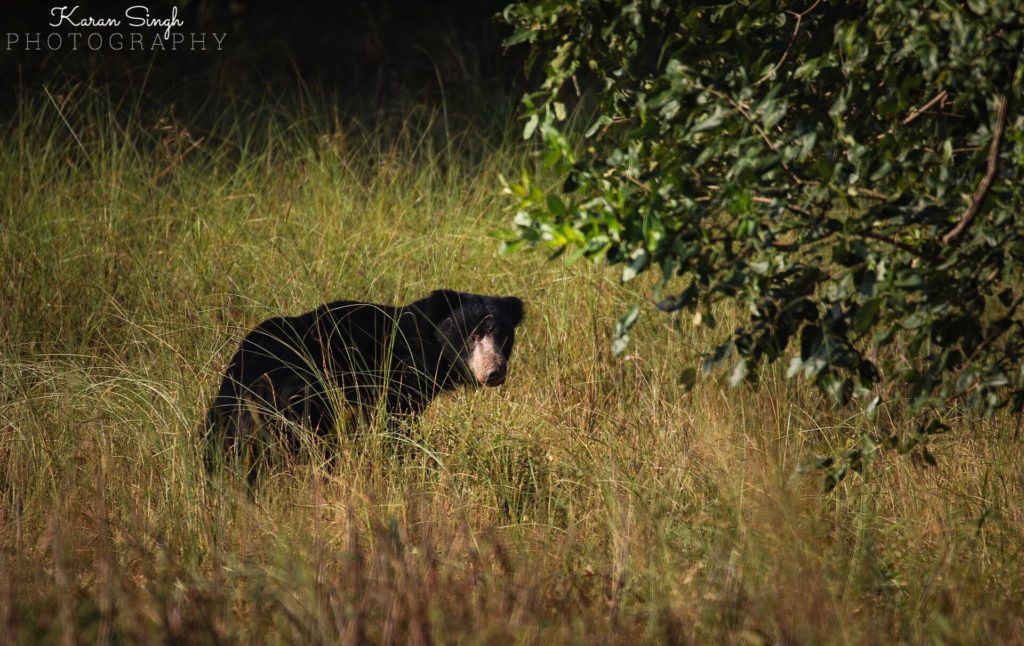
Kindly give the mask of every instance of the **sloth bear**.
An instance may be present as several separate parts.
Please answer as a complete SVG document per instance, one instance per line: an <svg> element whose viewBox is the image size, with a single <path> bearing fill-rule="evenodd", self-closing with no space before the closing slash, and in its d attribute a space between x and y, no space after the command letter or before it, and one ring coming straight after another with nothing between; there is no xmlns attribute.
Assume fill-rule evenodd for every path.
<svg viewBox="0 0 1024 646"><path fill-rule="evenodd" d="M409 305L391 306L349 301L330 302L299 316L266 319L246 335L228 365L218 393L209 410L206 427L207 466L212 469L215 455L250 461L262 452L269 432L277 432L295 451L298 439L294 425L302 425L325 437L331 433L338 418L335 402L346 402L364 416L382 410L390 427L421 412L437 394L462 385L498 386L504 383L518 325L523 319L523 302L518 298L479 295L441 289Z"/></svg>

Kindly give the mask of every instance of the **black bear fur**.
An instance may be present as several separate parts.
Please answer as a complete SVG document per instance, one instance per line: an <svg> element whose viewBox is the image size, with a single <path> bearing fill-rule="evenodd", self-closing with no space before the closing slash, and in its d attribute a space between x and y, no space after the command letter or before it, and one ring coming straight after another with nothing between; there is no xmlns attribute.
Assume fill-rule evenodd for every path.
<svg viewBox="0 0 1024 646"><path fill-rule="evenodd" d="M521 299L439 290L409 305L395 306L337 300L295 317L273 317L262 322L246 335L228 365L205 422L208 467L219 450L229 457L252 457L261 425L283 426L294 441L294 424L305 426L321 435L332 433L339 416L334 403L344 400L364 416L382 411L390 425L421 413L436 395L462 385L503 384L515 338L515 329L524 317Z"/></svg>

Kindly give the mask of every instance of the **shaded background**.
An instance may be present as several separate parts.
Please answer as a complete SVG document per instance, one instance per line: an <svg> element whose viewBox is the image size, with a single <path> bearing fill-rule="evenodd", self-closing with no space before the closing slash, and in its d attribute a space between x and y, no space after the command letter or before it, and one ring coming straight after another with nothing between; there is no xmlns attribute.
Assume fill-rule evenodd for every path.
<svg viewBox="0 0 1024 646"><path fill-rule="evenodd" d="M0 44L0 106L9 111L21 91L46 83L88 82L114 93L143 91L147 100L188 105L205 101L211 97L255 93L277 97L321 97L351 113L369 114L397 103L444 104L451 110L478 112L518 96L524 84L524 47L505 52L500 42L511 32L498 17L507 0L427 0L416 2L350 0L302 2L281 2L274 0L182 0L178 3L130 1L97 3L56 0L52 3L22 3L4 7L4 36ZM168 18L174 5L185 24L176 32L227 32L222 51L90 51L82 46L73 52L67 39L61 52L46 51L45 39L48 32L141 31L149 42L159 28L50 27L52 6L79 4L75 17L123 17L126 7L145 3L153 17ZM7 51L7 32L42 34L42 51L24 51L19 42L14 51Z"/></svg>

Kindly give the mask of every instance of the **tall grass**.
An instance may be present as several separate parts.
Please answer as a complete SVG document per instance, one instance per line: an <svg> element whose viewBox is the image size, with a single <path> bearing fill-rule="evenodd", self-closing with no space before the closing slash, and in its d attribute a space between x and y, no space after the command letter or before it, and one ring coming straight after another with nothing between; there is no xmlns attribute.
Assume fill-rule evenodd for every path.
<svg viewBox="0 0 1024 646"><path fill-rule="evenodd" d="M319 108L235 102L199 128L169 107L162 113L117 103L83 85L60 91L27 92L0 139L0 631L13 641L380 642L728 641L735 642L1023 641L1024 637L1024 458L1014 422L963 419L955 433L932 447L940 466L924 470L905 458L885 455L867 473L823 494L820 478L800 471L813 456L845 442L864 421L834 410L811 389L766 370L759 388L729 389L710 379L688 392L676 378L717 333L653 316L639 324L629 358L615 362L607 352L610 324L636 296L598 267L547 262L537 253L501 258L487 232L505 226L495 180L532 162L503 124L462 126L442 114L413 108L365 127ZM271 314L298 313L335 298L394 303L411 301L438 287L521 296L529 308L505 387L441 397L402 439L367 431L354 434L331 470L303 463L267 478L254 492L207 487L198 445L200 424L225 362L248 327Z"/></svg>

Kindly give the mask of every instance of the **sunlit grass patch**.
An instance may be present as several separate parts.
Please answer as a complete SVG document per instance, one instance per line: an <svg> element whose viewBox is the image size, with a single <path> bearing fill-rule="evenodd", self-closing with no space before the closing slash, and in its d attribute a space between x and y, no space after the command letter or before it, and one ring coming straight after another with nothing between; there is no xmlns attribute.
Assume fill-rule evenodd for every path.
<svg viewBox="0 0 1024 646"><path fill-rule="evenodd" d="M598 267L545 261L540 253L501 257L488 233L504 225L496 177L533 163L512 135L448 126L440 114L415 109L372 128L310 108L290 113L277 106L237 106L199 128L176 116L119 110L82 88L64 97L29 94L0 139L0 378L0 629L25 642L71 634L80 639L285 641L388 640L482 641L825 641L1018 640L1022 639L1022 460L1014 422L969 420L934 447L940 467L927 469L892 454L825 495L818 475L801 472L812 458L845 440L863 420L831 406L809 386L766 369L757 388L703 379L691 391L678 377L719 332L657 315L642 318L625 359L613 360L608 349L614 321L639 296ZM201 423L225 363L246 330L266 316L302 312L330 298L406 303L438 287L521 296L528 307L504 387L442 396L399 438L374 425L357 426L333 462L300 458L256 486L208 487L198 444Z"/></svg>

